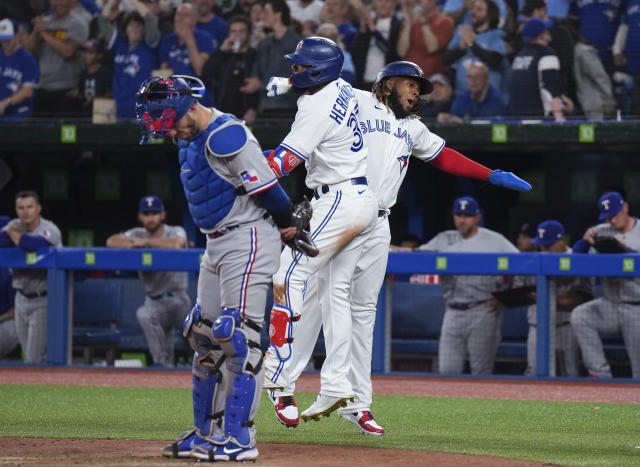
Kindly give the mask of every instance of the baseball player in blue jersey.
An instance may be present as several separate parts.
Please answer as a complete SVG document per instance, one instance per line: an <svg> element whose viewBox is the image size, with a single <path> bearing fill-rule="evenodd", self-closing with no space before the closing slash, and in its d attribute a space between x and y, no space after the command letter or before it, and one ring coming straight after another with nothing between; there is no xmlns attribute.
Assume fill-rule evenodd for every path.
<svg viewBox="0 0 640 467"><path fill-rule="evenodd" d="M388 215L407 172L410 156L453 174L489 181L494 184L520 190L530 190L530 185L512 174L498 170L493 171L468 159L455 151L446 147L443 139L429 131L413 114L419 103L419 96L430 93L433 87L416 64L404 61L387 64L378 74L373 92L354 90L358 103L361 131L368 149L367 164L367 179L370 187L376 194L378 208L376 224L361 251L351 283L350 295L352 332L351 337L349 379L354 387L355 400L337 411L340 416L356 425L364 434L383 435L385 430L375 421L371 412L372 390L370 377L371 357L377 298L384 279L390 242ZM281 365L281 371L267 386L279 384L282 389L274 389L270 394L276 406L276 416L285 426L294 427L299 423L298 411L293 398L295 382L307 364L318 336L323 316L319 306L324 307L329 294L322 278L309 281L304 300L304 317L297 324L295 338L291 344L291 357ZM284 93L289 85L288 79L274 79L269 82L281 87L276 92Z"/></svg>
<svg viewBox="0 0 640 467"><path fill-rule="evenodd" d="M35 89L39 76L39 70L36 60L28 51L21 47L17 36L18 30L17 24L9 19L1 19L0 25L0 120L17 120L30 116L33 109L33 98Z"/></svg>
<svg viewBox="0 0 640 467"><path fill-rule="evenodd" d="M257 140L239 120L214 108L205 108L197 101L204 93L204 84L195 77L174 75L166 79L156 77L148 79L137 93L137 114L143 133L141 144L166 135L178 140L181 178L189 209L195 223L207 237L207 247L201 263L196 304L188 314L183 325L183 334L195 352L193 362L193 392L194 428L184 433L162 452L167 457L193 457L208 461L234 461L255 460L258 455L255 438L256 428L253 421L258 411L263 375L260 336L268 288L278 267L281 239L295 245L308 238L303 233L311 215L303 209L292 209L290 201L265 160ZM312 248L305 251L317 254Z"/></svg>

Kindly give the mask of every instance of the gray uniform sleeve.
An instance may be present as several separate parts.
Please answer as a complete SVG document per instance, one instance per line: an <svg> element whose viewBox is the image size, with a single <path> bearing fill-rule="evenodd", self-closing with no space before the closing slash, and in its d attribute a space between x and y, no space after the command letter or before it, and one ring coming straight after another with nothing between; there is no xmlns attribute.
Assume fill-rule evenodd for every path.
<svg viewBox="0 0 640 467"><path fill-rule="evenodd" d="M250 139L244 149L236 155L225 160L230 173L236 177L233 183L236 187L240 184L246 189L248 196L253 196L265 191L276 185L278 181L262 153L257 141Z"/></svg>

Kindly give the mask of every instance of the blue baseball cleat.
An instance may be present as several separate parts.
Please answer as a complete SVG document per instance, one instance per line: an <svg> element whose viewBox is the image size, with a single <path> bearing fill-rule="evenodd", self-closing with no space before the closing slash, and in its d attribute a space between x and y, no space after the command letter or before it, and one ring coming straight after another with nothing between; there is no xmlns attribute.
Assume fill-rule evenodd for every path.
<svg viewBox="0 0 640 467"><path fill-rule="evenodd" d="M255 461L260 453L255 445L247 447L241 446L229 439L225 444L219 444L208 442L202 443L198 445L191 451L190 456L200 460L212 462L227 461L235 461L239 462L250 461ZM220 438L213 438L217 440L223 440Z"/></svg>
<svg viewBox="0 0 640 467"><path fill-rule="evenodd" d="M194 447L199 441L204 441L197 435L197 431L195 428L190 431L185 432L175 441L163 448L162 455L166 457L179 458L186 458L190 457L190 453Z"/></svg>

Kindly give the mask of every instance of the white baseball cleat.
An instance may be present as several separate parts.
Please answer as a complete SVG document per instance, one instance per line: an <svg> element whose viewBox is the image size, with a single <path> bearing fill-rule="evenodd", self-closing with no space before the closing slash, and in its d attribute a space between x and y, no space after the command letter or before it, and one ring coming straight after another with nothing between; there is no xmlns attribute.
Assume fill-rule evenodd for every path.
<svg viewBox="0 0 640 467"><path fill-rule="evenodd" d="M323 417L327 417L334 411L341 407L345 407L349 401L354 401L354 396L340 397L327 396L319 394L313 404L301 414L301 418L306 422L310 420L318 420Z"/></svg>
<svg viewBox="0 0 640 467"><path fill-rule="evenodd" d="M356 425L364 435L365 434L380 436L384 435L384 430L374 419L370 411L361 411L350 413L339 413L340 417Z"/></svg>

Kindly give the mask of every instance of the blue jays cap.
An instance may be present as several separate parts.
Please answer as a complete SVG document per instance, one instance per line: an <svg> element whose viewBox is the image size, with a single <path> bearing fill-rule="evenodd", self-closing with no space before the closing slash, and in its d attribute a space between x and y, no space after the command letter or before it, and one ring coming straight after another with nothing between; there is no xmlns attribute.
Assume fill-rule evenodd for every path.
<svg viewBox="0 0 640 467"><path fill-rule="evenodd" d="M536 38L546 30L551 28L554 24L552 20L548 20L546 21L539 18L533 18L526 22L522 30L522 36L524 40L530 40Z"/></svg>
<svg viewBox="0 0 640 467"><path fill-rule="evenodd" d="M610 192L603 195L598 201L599 210L600 210L599 220L603 221L614 216L620 212L625 202L625 201L621 194L617 192Z"/></svg>
<svg viewBox="0 0 640 467"><path fill-rule="evenodd" d="M153 195L149 195L141 198L139 204L139 212L143 213L144 212L159 212L164 211L164 207L162 202L159 197Z"/></svg>
<svg viewBox="0 0 640 467"><path fill-rule="evenodd" d="M561 223L555 220L546 220L537 225L537 234L531 241L532 243L547 246L552 244L565 236L565 229Z"/></svg>
<svg viewBox="0 0 640 467"><path fill-rule="evenodd" d="M455 214L463 214L476 215L480 214L480 211L478 203L473 197L467 197L460 197L454 201L453 212Z"/></svg>
<svg viewBox="0 0 640 467"><path fill-rule="evenodd" d="M0 40L11 40L15 36L16 28L12 20L7 18L0 20Z"/></svg>

